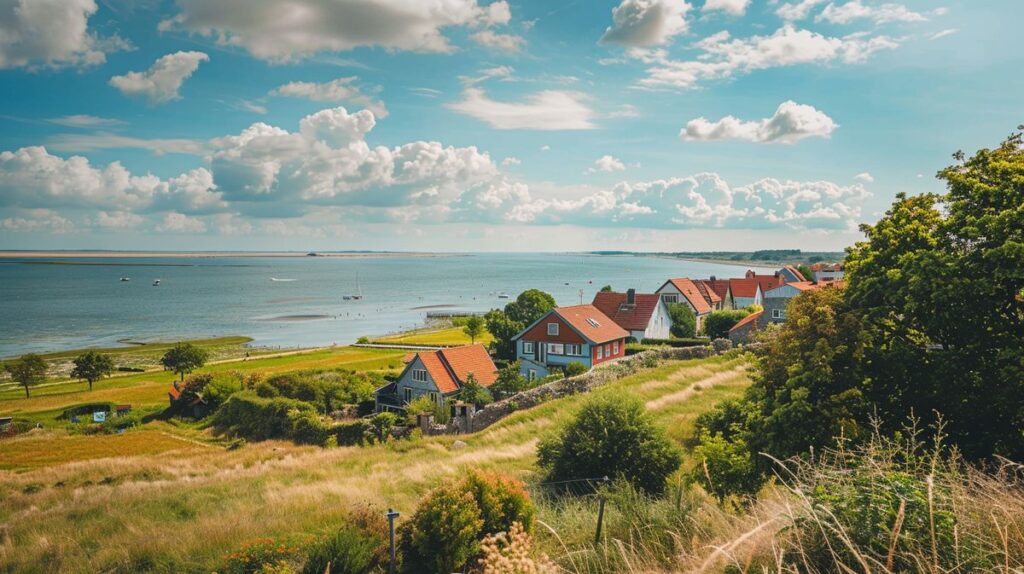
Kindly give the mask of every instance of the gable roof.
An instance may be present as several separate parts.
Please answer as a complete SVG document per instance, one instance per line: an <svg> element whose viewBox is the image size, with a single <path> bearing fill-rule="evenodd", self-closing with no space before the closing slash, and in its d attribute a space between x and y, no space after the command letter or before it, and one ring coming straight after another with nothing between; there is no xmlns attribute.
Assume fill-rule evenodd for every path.
<svg viewBox="0 0 1024 574"><path fill-rule="evenodd" d="M578 306L560 307L550 311L554 313L590 343L598 344L628 337L629 333L593 305L576 305Z"/></svg>
<svg viewBox="0 0 1024 574"><path fill-rule="evenodd" d="M729 279L714 279L703 280L699 281L706 286L710 291L716 294L723 302L727 297L729 289Z"/></svg>
<svg viewBox="0 0 1024 574"><path fill-rule="evenodd" d="M656 294L635 294L635 304L627 305L628 296L624 293L608 292L599 292L595 295L592 305L622 328L631 331L637 330L641 331L646 329L660 302L660 296Z"/></svg>
<svg viewBox="0 0 1024 574"><path fill-rule="evenodd" d="M481 386L488 387L496 381L497 375L497 369L483 344L476 344L467 346L451 348L434 351L416 353L440 392L447 394L458 391L465 382L471 372Z"/></svg>
<svg viewBox="0 0 1024 574"><path fill-rule="evenodd" d="M810 278L805 277L801 271L792 265L788 265L783 268L784 269L795 277L797 282L801 282L808 281Z"/></svg>
<svg viewBox="0 0 1024 574"><path fill-rule="evenodd" d="M747 325L752 322L756 321L763 313L763 311L758 311L748 315L735 324L731 329L730 327L730 333L743 327Z"/></svg>
<svg viewBox="0 0 1024 574"><path fill-rule="evenodd" d="M754 298L760 285L759 281L755 278L734 278L729 280L729 289L733 297Z"/></svg>
<svg viewBox="0 0 1024 574"><path fill-rule="evenodd" d="M705 300L713 307L722 301L722 297L717 294L708 284L708 281L702 280L696 280L694 283Z"/></svg>
<svg viewBox="0 0 1024 574"><path fill-rule="evenodd" d="M695 283L691 280L687 278L676 278L667 280L666 284L672 284L688 301L698 315L708 313L712 310L710 305L704 297Z"/></svg>

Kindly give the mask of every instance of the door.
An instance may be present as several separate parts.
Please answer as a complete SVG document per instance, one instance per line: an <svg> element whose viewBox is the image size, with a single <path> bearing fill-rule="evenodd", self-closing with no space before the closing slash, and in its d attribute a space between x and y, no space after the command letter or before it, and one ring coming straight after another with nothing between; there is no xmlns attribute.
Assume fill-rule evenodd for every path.
<svg viewBox="0 0 1024 574"><path fill-rule="evenodd" d="M542 364L546 364L547 344L545 343L538 343L538 362Z"/></svg>

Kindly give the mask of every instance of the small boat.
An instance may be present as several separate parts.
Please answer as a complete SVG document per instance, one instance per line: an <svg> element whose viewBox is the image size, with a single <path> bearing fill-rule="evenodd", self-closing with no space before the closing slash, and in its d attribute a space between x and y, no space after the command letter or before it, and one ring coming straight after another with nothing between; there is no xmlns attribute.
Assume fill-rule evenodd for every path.
<svg viewBox="0 0 1024 574"><path fill-rule="evenodd" d="M342 295L342 299L348 301L355 301L363 299L361 288L361 284L359 280L359 276L357 273L357 294Z"/></svg>
<svg viewBox="0 0 1024 574"><path fill-rule="evenodd" d="M128 277L121 277L120 280L122 282L126 282L130 281L130 278Z"/></svg>
<svg viewBox="0 0 1024 574"><path fill-rule="evenodd" d="M152 284L154 286L158 286L161 284L161 280L159 279L155 279Z"/></svg>
<svg viewBox="0 0 1024 574"><path fill-rule="evenodd" d="M273 282L293 282L297 280L293 278L278 278L272 277L269 279Z"/></svg>
<svg viewBox="0 0 1024 574"><path fill-rule="evenodd" d="M507 293L503 292L500 292L497 297L500 299L509 299L510 297Z"/></svg>

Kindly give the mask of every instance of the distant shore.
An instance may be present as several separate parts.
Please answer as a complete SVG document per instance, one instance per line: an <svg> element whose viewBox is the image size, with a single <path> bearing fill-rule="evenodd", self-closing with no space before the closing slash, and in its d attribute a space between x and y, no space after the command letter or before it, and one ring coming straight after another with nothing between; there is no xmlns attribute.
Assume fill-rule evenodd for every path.
<svg viewBox="0 0 1024 574"><path fill-rule="evenodd" d="M0 258L13 259L54 258L232 258L255 257L315 257L307 252L244 251L201 251L179 252L142 251L12 251L0 251ZM451 253L402 252L314 252L316 257L333 258L371 258L394 257L446 257L463 256L467 254Z"/></svg>

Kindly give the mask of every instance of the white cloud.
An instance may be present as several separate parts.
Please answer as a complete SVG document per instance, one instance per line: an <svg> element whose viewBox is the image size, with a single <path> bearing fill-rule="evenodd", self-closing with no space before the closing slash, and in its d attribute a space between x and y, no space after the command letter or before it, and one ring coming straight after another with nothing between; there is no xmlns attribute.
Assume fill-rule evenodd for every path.
<svg viewBox="0 0 1024 574"><path fill-rule="evenodd" d="M322 52L346 51L358 47L378 47L393 50L446 53L455 50L441 31L450 27L480 28L507 24L511 17L508 3L502 0L483 6L476 0L418 0L413 2L400 0L291 0L285 4L278 0L178 0L179 14L160 23L160 30L178 29L214 38L221 44L242 47L258 58L277 62L298 60Z"/></svg>
<svg viewBox="0 0 1024 574"><path fill-rule="evenodd" d="M854 179L867 183L874 183L874 177L868 172L863 172L854 176Z"/></svg>
<svg viewBox="0 0 1024 574"><path fill-rule="evenodd" d="M722 11L734 16L744 16L751 0L706 0L702 9L703 12L714 11Z"/></svg>
<svg viewBox="0 0 1024 574"><path fill-rule="evenodd" d="M78 114L80 115L70 115L46 119L46 121L52 124L69 127L84 128L111 127L125 125L126 122L116 119Z"/></svg>
<svg viewBox="0 0 1024 574"><path fill-rule="evenodd" d="M24 216L6 218L0 221L0 229L13 232L47 232L57 234L69 233L74 230L74 224L54 211L47 209L31 209L25 211Z"/></svg>
<svg viewBox="0 0 1024 574"><path fill-rule="evenodd" d="M614 44L629 47L660 45L670 42L673 37L688 31L686 16L691 7L685 0L623 0L612 12L613 25L607 29L600 41L603 44Z"/></svg>
<svg viewBox="0 0 1024 574"><path fill-rule="evenodd" d="M475 76L459 76L459 80L466 86L471 86L493 78L506 79L511 78L514 72L514 68L506 65L502 65L480 70Z"/></svg>
<svg viewBox="0 0 1024 574"><path fill-rule="evenodd" d="M501 167L511 167L520 165L522 163L519 158L510 156L503 159L501 163Z"/></svg>
<svg viewBox="0 0 1024 574"><path fill-rule="evenodd" d="M811 137L829 138L838 125L826 114L809 105L798 104L792 101L786 101L779 105L774 114L770 117L755 121L744 121L730 115L714 122L702 117L690 121L680 133L680 138L686 141L710 141L736 139L759 143L776 143L789 144Z"/></svg>
<svg viewBox="0 0 1024 574"><path fill-rule="evenodd" d="M540 147L540 151L545 152L550 151L551 149L550 145L545 144Z"/></svg>
<svg viewBox="0 0 1024 574"><path fill-rule="evenodd" d="M471 35L470 38L477 43L489 48L507 53L517 53L521 51L526 41L521 35L497 33L490 29L482 30Z"/></svg>
<svg viewBox="0 0 1024 574"><path fill-rule="evenodd" d="M263 105L247 100L241 99L239 105L243 110L251 112L262 115L265 115L269 110Z"/></svg>
<svg viewBox="0 0 1024 574"><path fill-rule="evenodd" d="M626 168L622 161L610 155L605 155L595 161L592 167L587 169L586 173L607 172L615 172L624 171Z"/></svg>
<svg viewBox="0 0 1024 574"><path fill-rule="evenodd" d="M948 28L950 29L945 29L938 32L929 36L929 40L935 40L949 36L950 36L959 32L958 28Z"/></svg>
<svg viewBox="0 0 1024 574"><path fill-rule="evenodd" d="M577 130L592 129L596 127L592 121L595 112L585 103L587 95L577 92L549 90L531 94L523 102L503 102L490 99L484 91L478 88L466 88L461 101L447 104L448 108L485 122L495 129L554 130Z"/></svg>
<svg viewBox="0 0 1024 574"><path fill-rule="evenodd" d="M318 102L342 102L356 105L369 110L378 118L385 118L388 114L387 108L383 102L364 93L356 83L360 80L357 76L339 78L326 83L302 82L292 82L281 86L272 91L272 95L299 97Z"/></svg>
<svg viewBox="0 0 1024 574"><path fill-rule="evenodd" d="M641 114L639 108L631 104L623 104L608 114L608 118L633 118L640 117Z"/></svg>
<svg viewBox="0 0 1024 574"><path fill-rule="evenodd" d="M50 138L48 145L53 149L65 152L88 152L106 149L124 149L133 148L150 150L156 155L171 153L201 155L205 152L203 145L200 141L185 139L148 139L125 136L104 132L98 132L89 134L59 134Z"/></svg>
<svg viewBox="0 0 1024 574"><path fill-rule="evenodd" d="M3 0L0 4L0 68L81 66L96 65L105 62L107 52L129 49L130 44L116 36L106 39L95 36L88 28L88 20L98 9L95 0Z"/></svg>
<svg viewBox="0 0 1024 574"><path fill-rule="evenodd" d="M827 37L815 32L797 29L788 23L769 36L756 36L732 40L727 32L717 33L697 43L695 47L702 51L695 59L679 61L670 59L661 51L631 51L630 56L652 65L647 71L648 76L640 80L640 86L652 88L665 87L692 88L704 80L725 79L763 69L806 64L821 64L837 61L848 63L861 63L880 50L897 48L899 43L887 36L870 36L860 33L839 37Z"/></svg>
<svg viewBox="0 0 1024 574"><path fill-rule="evenodd" d="M893 22L917 22L928 21L924 15L910 10L903 5L891 3L883 4L876 6L866 6L859 0L851 0L841 5L830 3L815 20L820 21L825 21L836 24L847 24L856 20L864 19L872 21L876 24L883 24Z"/></svg>
<svg viewBox="0 0 1024 574"><path fill-rule="evenodd" d="M199 234L206 232L206 225L202 220L188 216L184 214L175 212L170 212L165 215L161 223L156 227L156 231L160 232L183 233Z"/></svg>
<svg viewBox="0 0 1024 574"><path fill-rule="evenodd" d="M180 51L160 58L145 72L130 72L122 76L115 76L110 79L109 84L128 96L141 96L147 98L150 103L159 104L180 98L178 91L185 80L191 76L198 68L200 63L210 59L205 53L194 51Z"/></svg>
<svg viewBox="0 0 1024 574"><path fill-rule="evenodd" d="M128 211L99 211L95 219L92 223L97 226L108 229L124 229L136 227L143 223L146 220L142 216Z"/></svg>
<svg viewBox="0 0 1024 574"><path fill-rule="evenodd" d="M776 15L788 22L793 22L802 20L808 17L815 7L826 2L828 0L801 0L798 2L792 2L783 4L776 9Z"/></svg>

